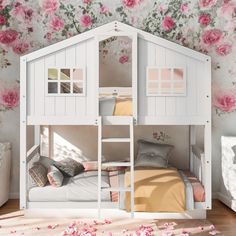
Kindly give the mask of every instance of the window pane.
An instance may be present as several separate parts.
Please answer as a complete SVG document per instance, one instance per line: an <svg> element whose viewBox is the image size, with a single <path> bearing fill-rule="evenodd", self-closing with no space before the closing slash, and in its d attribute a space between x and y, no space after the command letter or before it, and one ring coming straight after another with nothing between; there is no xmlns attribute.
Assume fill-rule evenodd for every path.
<svg viewBox="0 0 236 236"><path fill-rule="evenodd" d="M53 68L49 68L48 71L48 80L57 80L58 78L58 70Z"/></svg>
<svg viewBox="0 0 236 236"><path fill-rule="evenodd" d="M178 68L174 69L174 80L183 80L183 69L176 69Z"/></svg>
<svg viewBox="0 0 236 236"><path fill-rule="evenodd" d="M48 85L48 93L52 94L53 93L58 93L58 83L56 82L49 82Z"/></svg>
<svg viewBox="0 0 236 236"><path fill-rule="evenodd" d="M148 71L148 80L158 80L158 69L152 68L151 67Z"/></svg>
<svg viewBox="0 0 236 236"><path fill-rule="evenodd" d="M70 93L70 83L66 82L62 82L60 85L60 93Z"/></svg>
<svg viewBox="0 0 236 236"><path fill-rule="evenodd" d="M75 82L74 84L73 82L73 93L83 93L83 83L79 82Z"/></svg>
<svg viewBox="0 0 236 236"><path fill-rule="evenodd" d="M159 85L160 84L156 83L149 82L148 89L148 94L151 95L157 95L158 93L158 89Z"/></svg>
<svg viewBox="0 0 236 236"><path fill-rule="evenodd" d="M70 80L70 69L62 69L59 71L61 71L60 75L60 79L63 80Z"/></svg>
<svg viewBox="0 0 236 236"><path fill-rule="evenodd" d="M171 69L161 69L161 79L164 80L170 80L171 78Z"/></svg>
<svg viewBox="0 0 236 236"><path fill-rule="evenodd" d="M83 80L83 70L81 69L73 69L73 79L76 80Z"/></svg>

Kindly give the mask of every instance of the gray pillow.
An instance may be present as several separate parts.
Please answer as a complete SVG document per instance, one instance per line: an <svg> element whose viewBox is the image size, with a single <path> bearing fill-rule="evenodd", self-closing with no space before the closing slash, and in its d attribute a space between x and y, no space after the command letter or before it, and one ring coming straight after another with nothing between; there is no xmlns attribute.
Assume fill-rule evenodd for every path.
<svg viewBox="0 0 236 236"><path fill-rule="evenodd" d="M168 166L168 162L171 150L175 147L172 145L166 144L154 143L143 140L139 140L138 143L138 153L137 158L135 161L135 166L138 167L142 167L140 166L147 167L156 167L167 168Z"/></svg>
<svg viewBox="0 0 236 236"><path fill-rule="evenodd" d="M44 187L46 184L48 179L47 178L47 170L41 163L37 162L35 163L34 163L32 167L29 170L29 174L31 178L32 178L36 185L40 187Z"/></svg>
<svg viewBox="0 0 236 236"><path fill-rule="evenodd" d="M55 162L54 165L56 167L64 174L68 176L72 177L84 171L84 166L80 163L70 158L66 158L66 159L59 161Z"/></svg>
<svg viewBox="0 0 236 236"><path fill-rule="evenodd" d="M110 98L100 98L99 103L99 114L105 116L113 116L113 115L116 99L112 97Z"/></svg>
<svg viewBox="0 0 236 236"><path fill-rule="evenodd" d="M60 187L62 185L63 181L64 178L62 173L54 166L50 166L48 169L47 177L50 184L55 187Z"/></svg>
<svg viewBox="0 0 236 236"><path fill-rule="evenodd" d="M55 161L52 159L48 157L44 156L40 156L39 161L44 167L45 165L46 170L47 169L51 166L54 165Z"/></svg>

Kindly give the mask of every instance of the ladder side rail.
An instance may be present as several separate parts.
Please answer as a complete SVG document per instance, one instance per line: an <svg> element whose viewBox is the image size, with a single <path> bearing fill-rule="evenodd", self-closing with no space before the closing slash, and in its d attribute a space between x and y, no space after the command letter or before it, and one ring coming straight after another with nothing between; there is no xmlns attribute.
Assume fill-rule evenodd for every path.
<svg viewBox="0 0 236 236"><path fill-rule="evenodd" d="M98 127L98 218L102 217L101 216L101 193L102 189L101 182L101 177L102 171L101 173L102 157L102 124L101 117L98 117L97 123Z"/></svg>
<svg viewBox="0 0 236 236"><path fill-rule="evenodd" d="M131 211L131 216L133 219L134 215L134 129L133 125L134 125L133 117L131 117L130 124L130 164L131 162L130 171L130 185L131 191L130 195Z"/></svg>

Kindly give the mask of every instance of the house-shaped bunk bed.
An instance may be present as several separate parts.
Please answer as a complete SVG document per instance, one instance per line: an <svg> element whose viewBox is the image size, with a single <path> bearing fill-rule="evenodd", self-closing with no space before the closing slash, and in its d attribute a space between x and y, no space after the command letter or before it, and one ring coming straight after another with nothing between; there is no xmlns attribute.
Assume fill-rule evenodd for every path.
<svg viewBox="0 0 236 236"><path fill-rule="evenodd" d="M211 209L211 58L208 56L122 23L114 21L21 57L21 90L20 179L20 206L26 213L35 210L42 211L49 215L55 210L73 210L76 215L98 214L104 216L112 208L112 214L125 215L137 217L166 218L206 218L206 210ZM52 142L50 132L50 127L59 126L66 128L72 126L94 127L96 136L92 146L96 146L97 154L95 158L97 169L89 172L83 171L79 174L71 178L59 188L48 185L41 187L33 185L32 168L42 160L42 127L48 127L48 149L51 150ZM186 162L189 175L176 169L173 165L169 166L166 159L172 149L171 155L175 156L172 145L167 144L153 143L136 136L136 131L140 126L139 135L149 126L185 127L189 131L187 146L189 153ZM118 68L101 62L107 52L103 47L118 39L123 39L129 47L130 58L124 57L120 59L121 64L130 60L124 73L117 79L112 71ZM116 145L128 144L129 158L124 161L104 159L104 145ZM127 136L115 136L111 131L104 135L104 128L109 127L127 128ZM119 167L116 171L119 185L112 185L106 169ZM177 135L180 143L182 138L181 130ZM110 196L117 197L117 201L111 200ZM196 199L200 193L202 199ZM196 146L202 142L203 147ZM50 151L48 157L53 158ZM84 189L89 195L83 193Z"/></svg>

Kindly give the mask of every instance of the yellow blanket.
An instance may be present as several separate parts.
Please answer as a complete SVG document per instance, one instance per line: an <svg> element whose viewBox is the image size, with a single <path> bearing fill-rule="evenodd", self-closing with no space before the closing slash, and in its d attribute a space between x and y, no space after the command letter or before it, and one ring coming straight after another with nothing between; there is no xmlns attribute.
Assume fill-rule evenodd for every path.
<svg viewBox="0 0 236 236"><path fill-rule="evenodd" d="M132 99L126 98L128 99L116 99L116 102L113 114L113 116L131 116L133 115L132 108Z"/></svg>
<svg viewBox="0 0 236 236"><path fill-rule="evenodd" d="M135 186L134 184L135 192L134 194L135 198L135 211L142 212L181 212L185 211L185 187L183 182L177 170L175 169L153 169L136 169L134 174L135 178ZM130 192L127 192L125 198L125 206L127 211L130 211ZM128 170L125 174L125 186L128 187L130 186L130 173Z"/></svg>

